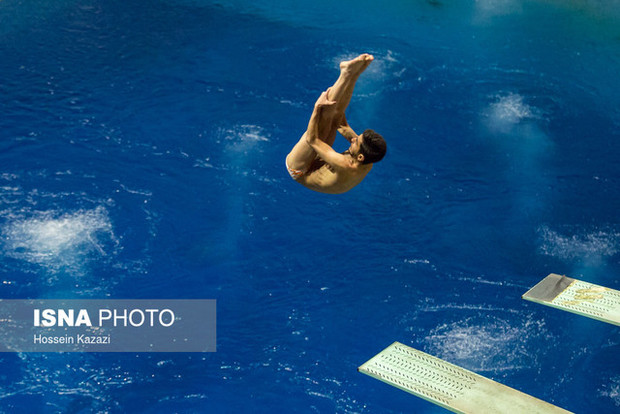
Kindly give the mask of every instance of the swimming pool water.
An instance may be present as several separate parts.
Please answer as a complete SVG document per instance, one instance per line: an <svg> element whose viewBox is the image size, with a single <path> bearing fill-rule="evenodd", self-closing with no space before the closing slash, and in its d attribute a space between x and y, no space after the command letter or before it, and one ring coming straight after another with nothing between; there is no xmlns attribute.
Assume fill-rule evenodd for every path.
<svg viewBox="0 0 620 414"><path fill-rule="evenodd" d="M0 354L0 412L294 412L435 413L442 409L356 372L356 368L395 339L576 413L620 412L620 334L616 327L521 300L521 295L551 271L610 287L620 287L620 163L620 2L534 0L378 2L363 1L315 2L171 0L150 2L83 0L0 1L0 298L206 298L218 300L218 351L210 354ZM389 153L361 185L341 197L313 193L290 180L283 159L304 130L317 95L336 80L339 60L369 51L376 59L361 78L346 116L354 129L374 128L386 137Z"/></svg>

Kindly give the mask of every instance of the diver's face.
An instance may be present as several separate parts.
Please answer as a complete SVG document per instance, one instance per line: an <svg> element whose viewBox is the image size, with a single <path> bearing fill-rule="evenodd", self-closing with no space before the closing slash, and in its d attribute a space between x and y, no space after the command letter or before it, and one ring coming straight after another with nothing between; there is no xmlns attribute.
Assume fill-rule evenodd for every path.
<svg viewBox="0 0 620 414"><path fill-rule="evenodd" d="M358 135L351 140L351 142L349 152L354 156L358 155L360 153L361 145L363 141L363 134L359 135Z"/></svg>

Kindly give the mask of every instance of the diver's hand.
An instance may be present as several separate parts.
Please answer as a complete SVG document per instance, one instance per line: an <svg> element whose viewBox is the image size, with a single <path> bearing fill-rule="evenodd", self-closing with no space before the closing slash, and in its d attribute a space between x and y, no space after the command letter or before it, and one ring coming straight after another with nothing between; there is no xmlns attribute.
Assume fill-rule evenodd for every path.
<svg viewBox="0 0 620 414"><path fill-rule="evenodd" d="M325 107L331 106L335 104L337 102L335 101L329 100L327 96L329 90L328 88L328 91L322 92L320 96L315 103L315 108L319 109Z"/></svg>

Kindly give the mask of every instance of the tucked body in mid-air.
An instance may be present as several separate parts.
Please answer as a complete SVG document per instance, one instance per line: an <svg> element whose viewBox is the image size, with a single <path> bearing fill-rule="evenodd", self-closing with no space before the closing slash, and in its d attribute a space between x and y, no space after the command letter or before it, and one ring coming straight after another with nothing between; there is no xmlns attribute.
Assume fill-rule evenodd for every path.
<svg viewBox="0 0 620 414"><path fill-rule="evenodd" d="M319 192L336 194L348 191L361 182L372 168L373 163L380 161L386 153L386 143L380 135L370 129L359 135L349 126L345 116L345 111L351 99L357 79L373 60L372 55L364 54L354 59L340 63L340 76L334 85L321 95L316 102L306 131L286 158L286 166L292 178L308 188ZM350 148L343 153L338 153L332 148L337 131L350 142Z"/></svg>

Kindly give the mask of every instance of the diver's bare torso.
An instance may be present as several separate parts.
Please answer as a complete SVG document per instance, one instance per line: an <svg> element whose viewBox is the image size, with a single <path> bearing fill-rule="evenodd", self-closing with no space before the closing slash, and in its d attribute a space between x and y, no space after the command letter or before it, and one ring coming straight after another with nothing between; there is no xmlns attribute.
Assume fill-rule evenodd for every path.
<svg viewBox="0 0 620 414"><path fill-rule="evenodd" d="M357 165L356 167L344 169L340 168L336 169L332 167L321 159L317 159L310 167L310 169L297 181L308 188L322 193L337 194L343 193L348 191L360 183L372 168L372 164ZM344 154L348 154L347 150Z"/></svg>

